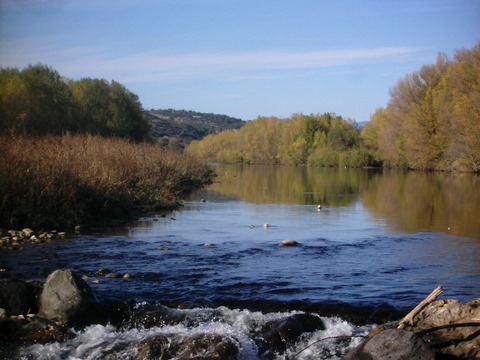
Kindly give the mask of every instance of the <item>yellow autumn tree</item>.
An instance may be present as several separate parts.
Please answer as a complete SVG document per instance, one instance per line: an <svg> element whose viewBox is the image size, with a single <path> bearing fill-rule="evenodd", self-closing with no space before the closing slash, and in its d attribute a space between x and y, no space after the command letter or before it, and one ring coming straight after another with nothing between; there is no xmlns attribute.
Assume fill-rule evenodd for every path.
<svg viewBox="0 0 480 360"><path fill-rule="evenodd" d="M450 122L451 126L452 141L448 151L448 155L454 169L480 171L480 42L471 50L462 50L457 52L455 56L455 62L449 67L445 76L449 94L448 105L445 115Z"/></svg>

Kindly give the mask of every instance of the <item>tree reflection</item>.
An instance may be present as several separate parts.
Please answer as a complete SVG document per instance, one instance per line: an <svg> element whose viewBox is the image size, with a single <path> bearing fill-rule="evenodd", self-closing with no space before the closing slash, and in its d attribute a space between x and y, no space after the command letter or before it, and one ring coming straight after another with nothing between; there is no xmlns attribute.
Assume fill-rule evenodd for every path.
<svg viewBox="0 0 480 360"><path fill-rule="evenodd" d="M480 238L480 223L477 218L480 213L480 176L469 173L451 173L339 168L322 168L264 165L217 165L216 168L220 175L215 183L209 189L224 197L236 197L248 202L260 204L278 203L295 204L320 204L326 206L351 206L358 200L373 216L384 220L391 229L404 232L442 232L453 235Z"/></svg>
<svg viewBox="0 0 480 360"><path fill-rule="evenodd" d="M321 168L265 165L218 165L217 169L220 174L218 181L209 188L225 196L230 196L234 195L248 202L263 204L272 203L303 204L319 204L333 206L344 206L355 202L361 189L367 187L369 179L375 172L360 169L342 168Z"/></svg>
<svg viewBox="0 0 480 360"><path fill-rule="evenodd" d="M435 172L412 172L384 171L381 176L377 176L370 181L367 187L363 190L361 198L362 204L374 214L385 219L391 227L399 231L414 232L424 231L443 232L458 236L480 237L480 223L477 218L480 211L480 176L473 174L454 174Z"/></svg>

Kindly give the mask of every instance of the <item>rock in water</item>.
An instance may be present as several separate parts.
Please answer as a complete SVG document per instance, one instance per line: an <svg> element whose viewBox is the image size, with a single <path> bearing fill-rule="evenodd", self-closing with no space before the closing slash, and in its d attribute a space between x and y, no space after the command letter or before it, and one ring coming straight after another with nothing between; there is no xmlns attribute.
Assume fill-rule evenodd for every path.
<svg viewBox="0 0 480 360"><path fill-rule="evenodd" d="M259 335L258 343L260 359L272 359L276 357L276 354L282 353L286 351L288 345L293 344L304 332L313 332L319 330L325 330L325 326L322 320L316 315L305 313L307 314L295 314L284 319L272 322L266 325L262 332Z"/></svg>
<svg viewBox="0 0 480 360"><path fill-rule="evenodd" d="M293 240L284 240L279 243L279 246L297 246L300 244L297 241Z"/></svg>
<svg viewBox="0 0 480 360"><path fill-rule="evenodd" d="M422 310L414 319L414 326L407 326L406 330L423 333L422 338L431 344L436 344L438 351L448 357L463 359L480 359L480 298L466 303L463 303L453 299L437 300L431 303ZM435 331L429 331L429 329L446 325L463 324L471 323L474 326L463 326L446 328Z"/></svg>
<svg viewBox="0 0 480 360"><path fill-rule="evenodd" d="M28 313L32 313L36 312L37 308L35 294L36 296L36 289L34 285L25 282L17 279L3 278L5 279L0 279L0 308L5 309L8 315L25 315Z"/></svg>
<svg viewBox="0 0 480 360"><path fill-rule="evenodd" d="M409 331L397 329L387 329L375 335L346 357L344 360L405 360L435 360L435 352L417 335Z"/></svg>
<svg viewBox="0 0 480 360"><path fill-rule="evenodd" d="M160 335L155 336L147 340L140 344L137 354L133 360L154 359L187 359L210 360L236 360L239 350L235 342L228 338L212 334L197 334L180 338L174 336Z"/></svg>
<svg viewBox="0 0 480 360"><path fill-rule="evenodd" d="M70 270L57 270L48 276L40 297L39 316L51 320L60 325L77 325L81 326L93 323L104 322L104 317L101 308L88 284L78 275Z"/></svg>

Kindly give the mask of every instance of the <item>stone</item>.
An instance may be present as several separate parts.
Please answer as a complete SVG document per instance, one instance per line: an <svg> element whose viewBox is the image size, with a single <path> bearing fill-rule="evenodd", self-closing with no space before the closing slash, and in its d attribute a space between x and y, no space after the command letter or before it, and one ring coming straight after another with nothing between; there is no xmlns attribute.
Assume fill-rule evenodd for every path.
<svg viewBox="0 0 480 360"><path fill-rule="evenodd" d="M100 323L105 320L103 312L100 305L96 300L90 287L81 277L71 270L57 270L48 276L40 297L40 301L39 316L55 322L57 325L81 326L96 323Z"/></svg>
<svg viewBox="0 0 480 360"><path fill-rule="evenodd" d="M111 272L111 270L102 268L98 270L94 273L98 275L104 276L109 273Z"/></svg>
<svg viewBox="0 0 480 360"><path fill-rule="evenodd" d="M259 337L259 354L261 359L272 359L279 353L284 353L288 345L294 343L304 332L313 332L319 330L324 330L325 326L323 322L318 316L311 314L303 314L301 313L293 315L281 320L272 322L266 325Z"/></svg>
<svg viewBox="0 0 480 360"><path fill-rule="evenodd" d="M34 231L32 229L28 228L24 228L23 230L22 228L22 233L23 233L25 237L29 238L33 235Z"/></svg>
<svg viewBox="0 0 480 360"><path fill-rule="evenodd" d="M430 329L441 326L446 325L468 323L477 323L480 325L480 298L464 303L451 299L434 301L424 308L414 319L414 325L405 327L405 329L416 332L423 332L422 337L428 342L435 345L437 351L446 356L455 357L465 359L480 359L480 342L478 337L480 330L479 326L474 326L456 327L434 331L427 331Z"/></svg>
<svg viewBox="0 0 480 360"><path fill-rule="evenodd" d="M279 246L297 246L300 244L297 241L293 240L284 240L279 243Z"/></svg>
<svg viewBox="0 0 480 360"><path fill-rule="evenodd" d="M0 278L0 308L5 309L6 313L10 315L16 315L25 314L38 311L37 310L36 296L38 295L38 288L32 284L13 278Z"/></svg>
<svg viewBox="0 0 480 360"><path fill-rule="evenodd" d="M420 336L408 331L399 329L387 329L374 336L365 343L362 350L359 355L358 359L383 360L407 360L411 359L420 360L435 360L435 353Z"/></svg>
<svg viewBox="0 0 480 360"><path fill-rule="evenodd" d="M121 278L123 275L119 273L109 273L104 276L107 278Z"/></svg>

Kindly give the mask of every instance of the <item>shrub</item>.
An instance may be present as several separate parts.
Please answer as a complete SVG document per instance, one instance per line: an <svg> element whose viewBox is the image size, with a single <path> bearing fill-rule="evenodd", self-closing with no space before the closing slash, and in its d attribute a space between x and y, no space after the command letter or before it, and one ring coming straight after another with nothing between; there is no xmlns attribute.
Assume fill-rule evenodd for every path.
<svg viewBox="0 0 480 360"><path fill-rule="evenodd" d="M128 215L143 209L155 209L175 206L180 200L193 190L211 182L214 175L212 169L192 156L181 154L161 146L145 143L132 143L127 140L86 135L66 136L48 136L36 138L0 136L0 225L5 226L59 226L72 225L82 222Z"/></svg>

